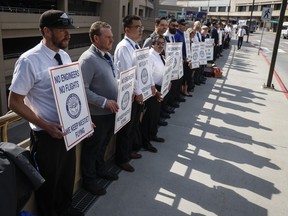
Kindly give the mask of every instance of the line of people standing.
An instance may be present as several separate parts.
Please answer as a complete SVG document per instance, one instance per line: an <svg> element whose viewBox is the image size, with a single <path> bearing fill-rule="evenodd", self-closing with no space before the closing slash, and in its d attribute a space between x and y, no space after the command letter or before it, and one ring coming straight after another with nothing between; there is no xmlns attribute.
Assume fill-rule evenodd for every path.
<svg viewBox="0 0 288 216"><path fill-rule="evenodd" d="M64 12L56 10L48 10L41 15L39 25L43 38L40 43L20 56L16 63L8 101L9 108L31 123L31 152L35 164L46 181L36 193L36 199L39 215L44 216L73 215L77 210L71 207L74 182L76 157L75 152L75 147L66 151L63 137L67 134L61 128L51 85L48 68L59 65L72 63L69 55L64 51L68 46L70 38L69 29L74 29L73 21ZM157 136L159 126L164 126L168 124L165 120L180 106L180 102L185 102L187 97L191 97L195 85L205 84L205 79L200 71L191 70L189 61L187 61L183 33L186 29L187 21L173 19L159 18L155 19L155 30L144 43L144 47L149 47L149 59L151 63L151 91L153 96L144 102L141 90L136 82L134 88L131 119L116 135L116 142L115 161L122 170L133 173L134 167L128 162L132 159L139 159L143 156L138 152L141 148L153 153L157 153L157 148L153 146L151 142L165 142L165 139ZM97 179L102 178L110 180L118 180L118 175L107 170L104 158L107 145L113 137L115 114L119 109L117 102L118 88L117 80L120 72L124 71L136 65L136 50L141 48L139 43L142 39L144 27L139 16L129 15L123 19L124 38L117 44L114 54L114 60L110 52L113 45L113 35L111 26L107 22L97 21L91 25L89 32L91 46L80 56L79 60L92 121L96 126L93 134L82 142L81 164L82 180L82 187L95 195L104 195L107 191L97 184ZM184 77L171 82L169 93L163 98L161 94L161 87L165 65L165 45L170 42L183 42L183 57ZM194 36L190 39L202 41L206 36L201 35L201 27L199 23L193 28Z"/></svg>

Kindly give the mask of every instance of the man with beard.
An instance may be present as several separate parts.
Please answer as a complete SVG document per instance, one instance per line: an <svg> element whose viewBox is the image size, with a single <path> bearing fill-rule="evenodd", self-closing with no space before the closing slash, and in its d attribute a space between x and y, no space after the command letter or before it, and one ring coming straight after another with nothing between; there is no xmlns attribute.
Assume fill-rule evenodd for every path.
<svg viewBox="0 0 288 216"><path fill-rule="evenodd" d="M75 172L75 159L76 161L75 148L66 151L65 143L63 138L66 134L62 129L60 124L48 69L50 67L71 63L70 57L63 49L67 49L70 38L70 34L68 29L74 29L72 20L64 12L57 10L48 10L41 15L40 20L40 28L43 38L40 43L20 56L16 63L13 76L8 102L9 108L30 123L31 131L30 139L31 143L31 153L39 170L45 181L43 185L35 193L37 207L39 215L44 216L54 216L63 215L67 208L71 204L73 192Z"/></svg>
<svg viewBox="0 0 288 216"><path fill-rule="evenodd" d="M172 18L168 20L168 28L166 32L164 33L165 39L168 42L175 42L175 38L174 37L178 28L178 24L176 19L174 18Z"/></svg>

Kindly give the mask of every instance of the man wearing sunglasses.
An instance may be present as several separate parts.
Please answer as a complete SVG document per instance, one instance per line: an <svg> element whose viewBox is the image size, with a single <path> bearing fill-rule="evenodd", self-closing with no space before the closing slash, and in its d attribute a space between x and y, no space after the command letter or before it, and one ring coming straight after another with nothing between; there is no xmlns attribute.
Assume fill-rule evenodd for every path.
<svg viewBox="0 0 288 216"><path fill-rule="evenodd" d="M63 215L67 208L71 204L73 192L75 172L75 164L76 156L74 147L67 152L63 138L66 134L62 129L60 125L48 69L50 67L71 63L70 57L63 49L67 48L70 38L69 29L74 29L72 20L64 12L57 10L48 10L41 15L40 20L40 28L43 38L40 43L20 56L16 63L13 76L8 102L9 108L30 123L31 131L30 142L31 140L31 153L35 163L39 169L40 174L44 177L45 181L43 185L35 193L36 202L39 216L54 216Z"/></svg>

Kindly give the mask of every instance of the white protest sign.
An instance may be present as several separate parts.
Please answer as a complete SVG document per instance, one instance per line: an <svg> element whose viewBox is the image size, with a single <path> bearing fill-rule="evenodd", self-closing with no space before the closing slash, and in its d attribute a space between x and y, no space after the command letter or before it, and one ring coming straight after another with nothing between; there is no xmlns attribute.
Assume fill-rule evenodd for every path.
<svg viewBox="0 0 288 216"><path fill-rule="evenodd" d="M199 58L200 44L199 42L196 42L192 43L192 48L191 46L192 54L192 59L191 63L192 65L192 69L197 68L199 68Z"/></svg>
<svg viewBox="0 0 288 216"><path fill-rule="evenodd" d="M207 61L213 61L214 49L214 39L205 39L205 45L206 57Z"/></svg>
<svg viewBox="0 0 288 216"><path fill-rule="evenodd" d="M148 60L149 54L149 48L143 48L145 49L140 49L136 50L136 57L137 75L137 79L140 90L141 89L143 96L143 101L147 100L148 98L152 96L151 83L152 82L151 77L151 73L149 65L149 58Z"/></svg>
<svg viewBox="0 0 288 216"><path fill-rule="evenodd" d="M190 37L190 33L186 31L184 33L185 42L186 52L186 56L187 60L191 60L191 52Z"/></svg>
<svg viewBox="0 0 288 216"><path fill-rule="evenodd" d="M161 93L163 98L166 96L169 91L169 85L171 81L171 75L173 67L173 56L169 56L166 60L165 66L165 70L162 81L161 89Z"/></svg>
<svg viewBox="0 0 288 216"><path fill-rule="evenodd" d="M81 141L88 136L93 133L94 129L93 130L92 123L90 113L88 105L81 71L78 62L67 65L49 68L49 72L51 79L52 86L56 104L59 117L60 123L63 129L67 134L64 139L67 151L72 148Z"/></svg>
<svg viewBox="0 0 288 216"><path fill-rule="evenodd" d="M200 42L200 46L199 57L199 61L200 65L206 65L207 63L207 61L205 49L205 42Z"/></svg>
<svg viewBox="0 0 288 216"><path fill-rule="evenodd" d="M114 134L115 134L124 126L129 122L131 118L132 102L133 91L135 78L136 71L136 67L133 67L129 69L120 73L120 77L118 87L118 91L117 104L119 105L119 109L115 117L115 123Z"/></svg>
<svg viewBox="0 0 288 216"><path fill-rule="evenodd" d="M165 52L166 54L166 58L170 57L168 56L173 56L173 66L171 74L171 80L175 80L179 79L179 67L181 63L182 65L182 42L178 42L176 43L168 43L166 44L166 48ZM181 55L181 60L180 58Z"/></svg>
<svg viewBox="0 0 288 216"><path fill-rule="evenodd" d="M218 32L218 39L219 37L218 44L221 45L222 45L223 36L223 32L224 31L220 30Z"/></svg>
<svg viewBox="0 0 288 216"><path fill-rule="evenodd" d="M178 79L180 79L184 74L183 64L182 61L183 63L182 51L181 54L179 56L179 64L180 62L179 66Z"/></svg>

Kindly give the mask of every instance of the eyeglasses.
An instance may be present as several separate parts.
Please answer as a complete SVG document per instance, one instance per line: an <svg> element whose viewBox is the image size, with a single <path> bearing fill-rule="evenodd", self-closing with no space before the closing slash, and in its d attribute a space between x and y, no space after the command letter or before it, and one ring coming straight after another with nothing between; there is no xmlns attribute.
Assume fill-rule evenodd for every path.
<svg viewBox="0 0 288 216"><path fill-rule="evenodd" d="M156 42L156 45L159 46L165 46L165 42Z"/></svg>
<svg viewBox="0 0 288 216"><path fill-rule="evenodd" d="M138 26L131 26L128 28L134 28L138 30L139 31L143 31L144 30L144 26L140 25L142 26L136 25Z"/></svg>

